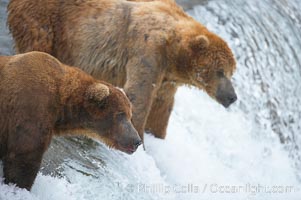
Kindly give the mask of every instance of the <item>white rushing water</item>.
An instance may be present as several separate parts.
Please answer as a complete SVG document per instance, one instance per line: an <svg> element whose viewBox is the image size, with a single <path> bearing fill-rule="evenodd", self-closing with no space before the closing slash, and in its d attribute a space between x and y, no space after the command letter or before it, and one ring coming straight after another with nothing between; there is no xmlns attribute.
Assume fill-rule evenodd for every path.
<svg viewBox="0 0 301 200"><path fill-rule="evenodd" d="M238 0L232 1L220 0L201 7L196 7L189 13L211 30L220 35L230 44L238 60L238 68L233 80L240 100L227 111L207 96L204 92L183 87L177 92L175 105L170 122L166 140L157 139L149 135L145 137L146 151L139 149L135 154L130 156L108 148L103 145L93 145L79 155L88 160L93 167L71 158L63 163L64 178L56 178L39 173L31 192L3 184L4 179L0 178L0 200L30 200L34 199L49 200L82 200L105 199L110 200L163 199L184 200L221 199L240 199L281 199L296 200L301 199L301 182L297 179L300 175L298 146L301 146L300 125L301 113L301 58L297 57L301 55L301 3L297 0L258 0L246 1Z"/></svg>

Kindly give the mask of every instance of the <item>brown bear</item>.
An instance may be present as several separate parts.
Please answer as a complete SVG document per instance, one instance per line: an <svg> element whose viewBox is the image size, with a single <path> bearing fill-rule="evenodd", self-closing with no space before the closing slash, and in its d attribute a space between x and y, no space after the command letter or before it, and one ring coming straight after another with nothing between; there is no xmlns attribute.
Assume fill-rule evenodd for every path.
<svg viewBox="0 0 301 200"><path fill-rule="evenodd" d="M8 7L8 25L15 41L16 49L19 53L35 50L43 51L51 54L66 64L78 66L85 71L95 77L109 82L116 86L123 88L133 105L133 123L142 139L145 130L153 133L156 137L165 138L167 125L174 102L174 96L178 87L183 85L194 86L205 91L215 100L226 107L235 102L237 98L230 79L235 70L236 63L233 54L225 41L188 15L172 0L70 0L66 1L56 0L45 0L41 1L29 0L11 0Z"/></svg>
<svg viewBox="0 0 301 200"><path fill-rule="evenodd" d="M6 57L0 55L0 158L3 162L3 167L5 183L14 183L18 186L30 190L39 169L43 155L50 143L51 139L54 135L76 134L83 135L97 139L104 142L109 146L120 150L130 154L133 153L142 142L137 132L134 128L131 122L131 104L123 92L109 84L96 80L79 69L74 67L69 67L60 63L57 59L45 53L37 52L31 52L29 53Z"/></svg>

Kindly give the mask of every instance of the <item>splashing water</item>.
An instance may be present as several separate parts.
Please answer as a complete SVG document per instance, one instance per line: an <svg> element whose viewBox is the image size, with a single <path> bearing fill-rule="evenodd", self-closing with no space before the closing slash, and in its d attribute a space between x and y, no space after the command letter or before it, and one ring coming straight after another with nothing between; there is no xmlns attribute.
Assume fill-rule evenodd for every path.
<svg viewBox="0 0 301 200"><path fill-rule="evenodd" d="M237 72L234 77L235 86L238 91L240 101L237 109L242 110L247 118L252 121L257 130L257 136L274 137L276 134L289 151L291 156L296 162L297 167L301 170L300 165L301 158L299 148L301 144L301 94L301 19L301 2L297 0L293 1L277 0L256 0L248 2L235 0L230 2L225 3L215 1L204 7L199 7L190 12L206 25L209 29L220 35L228 41L236 56L238 61L238 67Z"/></svg>
<svg viewBox="0 0 301 200"><path fill-rule="evenodd" d="M300 199L301 191L301 183L298 179L300 158L298 148L301 144L300 128L301 108L301 80L300 56L301 52L301 3L297 0L256 0L248 1L238 0L230 1L211 1L206 5L196 7L188 13L204 24L212 31L220 35L229 43L237 58L238 63L234 81L239 100L227 111L211 99L204 93L195 89L181 88L177 92L175 106L171 117L166 140L157 139L149 135L146 136L146 152L140 148L132 157L110 149L92 141L88 143L78 138L64 138L54 140L44 160L43 171L55 171L58 178L39 173L31 192L3 184L4 179L0 178L0 200L32 199L65 200L82 199L86 200L99 199L174 199L178 200L209 199ZM9 54L11 49L10 40L7 36L7 30L1 29L0 34L0 52ZM57 159L60 164L58 170L51 161ZM0 3L2 10L6 1Z"/></svg>

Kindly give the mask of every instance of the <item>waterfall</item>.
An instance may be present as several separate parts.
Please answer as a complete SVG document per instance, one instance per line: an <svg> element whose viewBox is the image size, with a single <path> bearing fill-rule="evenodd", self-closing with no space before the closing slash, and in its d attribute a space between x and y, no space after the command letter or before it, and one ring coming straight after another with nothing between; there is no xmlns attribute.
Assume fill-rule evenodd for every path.
<svg viewBox="0 0 301 200"><path fill-rule="evenodd" d="M300 162L301 132L301 2L297 0L254 0L250 1L238 0L210 0L206 3L192 8L188 13L218 35L225 39L233 50L237 60L237 68L233 80L238 96L238 101L227 110L215 102L205 93L194 88L183 87L178 90L174 107L168 128L167 138L163 140L157 139L150 135L145 136L146 152L141 148L131 156L111 149L100 143L82 138L55 138L44 158L42 168L30 192L3 183L3 175L0 169L0 200L31 200L35 199L62 200L122 199L129 200L139 199L143 200L170 199L174 200L227 199L291 199L301 199L301 166ZM13 54L12 42L5 25L6 17L5 8L9 0L0 0L0 54Z"/></svg>

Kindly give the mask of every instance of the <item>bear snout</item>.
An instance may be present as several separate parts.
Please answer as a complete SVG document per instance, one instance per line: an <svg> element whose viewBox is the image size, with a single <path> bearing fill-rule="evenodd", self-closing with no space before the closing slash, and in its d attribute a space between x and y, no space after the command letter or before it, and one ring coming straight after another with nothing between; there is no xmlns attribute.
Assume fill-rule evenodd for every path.
<svg viewBox="0 0 301 200"><path fill-rule="evenodd" d="M121 123L120 130L122 133L118 140L119 140L118 145L120 150L126 153L130 154L134 153L137 149L142 143L142 141L138 133L134 127L133 126L131 122L127 120L123 120Z"/></svg>
<svg viewBox="0 0 301 200"><path fill-rule="evenodd" d="M224 78L223 77L218 85L216 92L216 100L220 103L226 108L227 108L233 103L237 100L237 96L230 80L225 77Z"/></svg>
<svg viewBox="0 0 301 200"><path fill-rule="evenodd" d="M220 98L219 97L219 102L226 108L227 108L233 103L237 100L237 97L235 93L233 94L232 94L229 96L224 97Z"/></svg>
<svg viewBox="0 0 301 200"><path fill-rule="evenodd" d="M135 152L142 143L142 141L139 136L137 132L137 137L136 137L129 139L128 138L127 144L124 144L122 145L125 153L131 154Z"/></svg>
<svg viewBox="0 0 301 200"><path fill-rule="evenodd" d="M133 154L138 148L142 143L142 140L139 138L141 137L137 138L138 139L134 140L128 144L119 144L119 150L120 150L128 154Z"/></svg>

